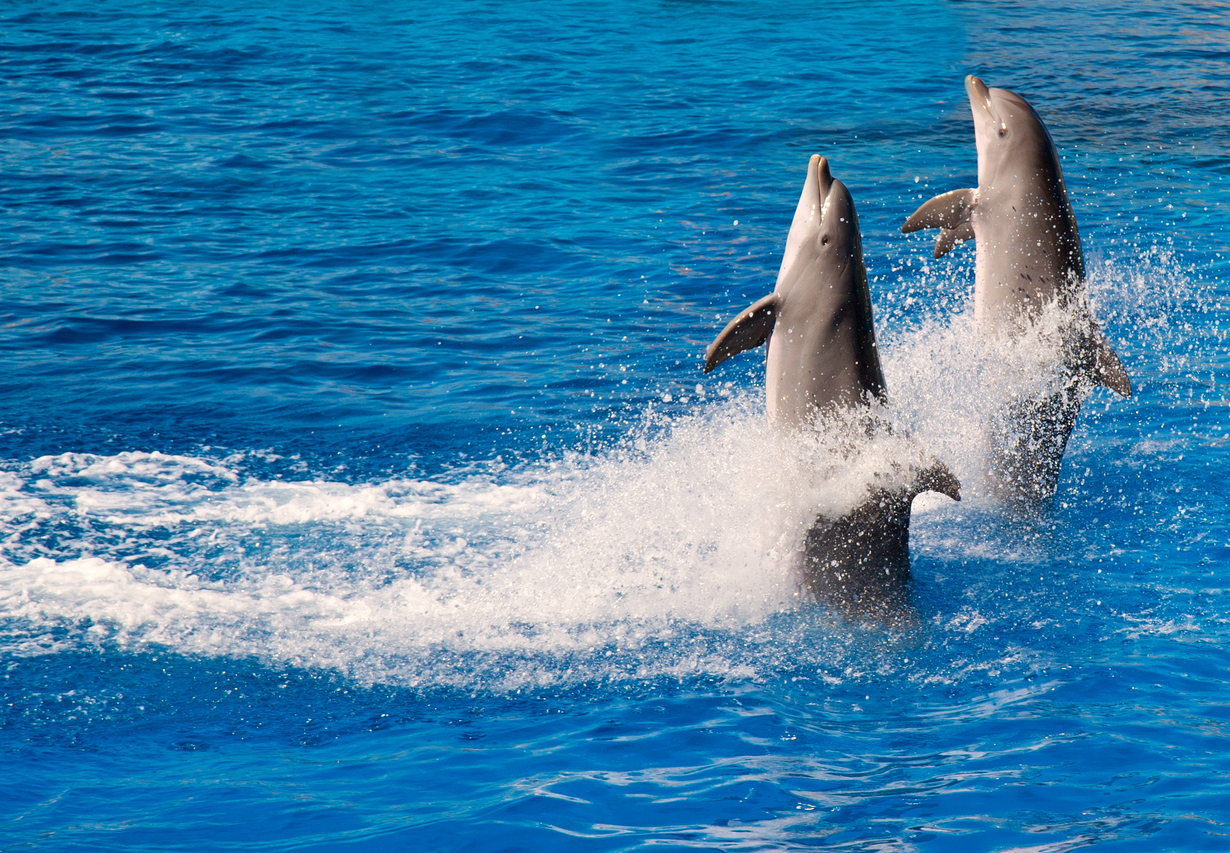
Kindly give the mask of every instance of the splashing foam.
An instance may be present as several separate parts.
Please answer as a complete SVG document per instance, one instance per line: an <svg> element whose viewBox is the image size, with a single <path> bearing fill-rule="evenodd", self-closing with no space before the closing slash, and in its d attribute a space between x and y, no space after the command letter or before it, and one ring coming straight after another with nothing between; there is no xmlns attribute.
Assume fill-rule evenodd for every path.
<svg viewBox="0 0 1230 853"><path fill-rule="evenodd" d="M1070 313L1052 306L1022 336L987 336L978 331L971 315L961 315L945 327L932 320L893 349L897 358L885 367L897 423L912 432L916 439L949 465L962 483L964 497L978 500L994 493L994 485L986 479L989 428L997 416L1021 400L1041 397L1062 389L1065 378L1060 367L1064 325L1072 319Z"/></svg>
<svg viewBox="0 0 1230 853"><path fill-rule="evenodd" d="M813 612L799 611L791 560L816 513L837 515L855 506L869 487L939 457L978 501L988 418L1008 400L1045 389L1051 381L1061 318L1056 311L1023 340L987 340L966 314L931 322L885 341L884 358L892 407L878 414L895 425L870 437L854 420L832 419L817 433L786 435L772 429L748 396L706 403L689 416L635 428L621 447L599 457L574 455L513 469L495 465L434 480L407 478L357 485L324 481L263 481L244 477L242 456L218 460L156 453L64 454L6 466L0 474L0 645L10 654L34 654L85 646L138 649L159 645L185 654L251 656L273 664L330 668L359 679L417 685L511 690L520 686L687 676L758 677L792 667L849 674L842 657L849 643ZM943 535L947 560L985 559L974 531ZM943 529L947 498L916 501L915 530ZM1132 305L1146 306L1137 277L1123 278ZM1100 290L1115 289L1114 277L1098 280Z"/></svg>
<svg viewBox="0 0 1230 853"><path fill-rule="evenodd" d="M10 653L34 653L83 644L127 648L161 645L188 654L255 656L273 662L334 668L359 677L415 683L465 683L497 676L504 683L696 673L748 675L780 650L769 636L762 655L728 654L723 644L744 644L774 615L792 611L798 600L790 562L816 512L836 515L851 509L868 489L923 460L914 442L888 433L862 441L852 422L834 419L823 433L783 434L770 428L758 408L739 398L675 421L652 438L649 423L603 458L572 456L540 466L472 473L454 483L407 479L361 485L321 481L269 482L242 478L238 459L215 461L156 453L67 454L35 460L0 483L0 517L8 521L8 558L0 566L0 601Z"/></svg>
<svg viewBox="0 0 1230 853"><path fill-rule="evenodd" d="M962 482L963 495L976 503L996 490L986 479L989 424L1012 403L1058 390L1062 382L1058 369L1064 329L1072 314L1052 304L1025 334L1017 336L988 336L976 329L971 303L954 315L927 319L884 338L886 380L895 421L949 466ZM1087 294L1093 316L1102 326L1137 388L1148 372L1179 373L1189 368L1189 350L1201 347L1193 338L1191 323L1182 319L1193 312L1204 313L1217 304L1210 285L1200 285L1172 248L1162 245L1131 246L1126 257L1087 256ZM930 271L910 288L930 293L952 291L954 283ZM1092 392L1117 401L1108 390Z"/></svg>

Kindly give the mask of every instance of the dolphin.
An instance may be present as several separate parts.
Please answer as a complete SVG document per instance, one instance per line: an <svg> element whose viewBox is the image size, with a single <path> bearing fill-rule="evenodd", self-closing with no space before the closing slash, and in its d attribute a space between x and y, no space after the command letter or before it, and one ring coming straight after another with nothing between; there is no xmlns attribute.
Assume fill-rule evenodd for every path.
<svg viewBox="0 0 1230 853"><path fill-rule="evenodd" d="M871 304L857 218L852 198L844 184L831 176L827 159L814 154L809 160L807 176L788 236L775 290L736 316L707 348L703 372L708 373L731 356L769 341L766 371L766 404L771 419L794 426L809 425L820 409L886 400L885 384L875 340Z"/></svg>
<svg viewBox="0 0 1230 853"><path fill-rule="evenodd" d="M766 343L766 406L771 419L784 428L799 429L812 425L819 415L850 409L866 411L868 432L884 427L871 414L872 402L886 402L887 394L874 334L871 300L854 202L844 183L833 178L826 159L813 154L788 237L775 289L736 316L706 349L703 372L708 373L731 356ZM959 482L942 464L935 460L926 470L907 472L905 485L872 488L869 498L852 512L837 519L818 518L806 538L800 565L803 588L812 596L863 614L903 602L909 571L908 535L911 503L920 492L934 489L960 501Z"/></svg>
<svg viewBox="0 0 1230 853"><path fill-rule="evenodd" d="M933 255L938 259L964 240L976 240L974 307L976 325L986 333L1019 335L1053 302L1070 312L1061 351L1059 391L1016 403L992 427L990 473L1002 498L1030 509L1045 505L1055 492L1062 457L1084 397L1093 385L1104 385L1123 397L1131 396L1131 382L1118 357L1089 313L1084 286L1085 275L1080 237L1054 143L1040 115L1017 93L988 86L971 74L964 81L973 114L978 162L978 188L955 190L930 199L905 221L903 232L940 228Z"/></svg>

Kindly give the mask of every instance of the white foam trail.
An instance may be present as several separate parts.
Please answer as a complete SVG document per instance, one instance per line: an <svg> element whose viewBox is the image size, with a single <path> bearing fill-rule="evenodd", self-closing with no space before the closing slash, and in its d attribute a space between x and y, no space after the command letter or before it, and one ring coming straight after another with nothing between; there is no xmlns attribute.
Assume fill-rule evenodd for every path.
<svg viewBox="0 0 1230 853"><path fill-rule="evenodd" d="M0 521L10 524L21 519L40 518L49 518L53 511L42 499L24 491L25 481L13 473L0 471Z"/></svg>
<svg viewBox="0 0 1230 853"><path fill-rule="evenodd" d="M473 679L473 673L442 671L439 661L461 656L528 657L590 655L584 669L597 673L607 652L620 652L619 670L628 673L628 652L678 636L684 624L702 630L743 630L796 605L791 559L816 511L838 514L852 507L874 477L914 461L914 445L889 434L861 444L844 435L784 435L770 428L757 409L735 400L676 422L655 439L642 438L602 458L575 457L534 468L468 476L454 483L405 478L359 485L320 481L285 482L244 479L235 460L221 461L132 452L109 457L69 454L35 460L4 482L12 519L33 515L80 534L31 546L27 558L0 562L0 611L11 626L9 648L26 652L59 647L66 625L79 642L132 647L162 645L184 653L244 655L417 682ZM740 671L740 662L691 649L669 650L637 664L637 672ZM538 678L562 677L549 666Z"/></svg>
<svg viewBox="0 0 1230 853"><path fill-rule="evenodd" d="M623 447L596 457L572 456L513 469L495 465L432 479L410 475L372 483L263 480L244 475L244 461L133 451L109 456L69 453L9 464L0 474L0 646L17 655L70 647L165 647L185 654L250 656L273 663L330 668L361 678L410 684L500 686L700 674L752 677L801 660L816 668L843 651L834 636L819 636L805 617L786 626L774 621L797 606L790 560L816 513L838 514L852 507L876 478L896 476L934 454L949 464L977 504L985 419L1006 400L1046 384L1055 339L1047 322L1023 341L987 342L966 315L935 322L883 339L893 430L867 440L855 424L835 420L819 435L783 435L770 428L751 396L716 400L659 428L633 431ZM913 530L950 559L1014 559L988 547L976 530L943 527L955 511L946 498L919 501ZM991 617L975 612L959 623L940 620L938 630L966 633Z"/></svg>

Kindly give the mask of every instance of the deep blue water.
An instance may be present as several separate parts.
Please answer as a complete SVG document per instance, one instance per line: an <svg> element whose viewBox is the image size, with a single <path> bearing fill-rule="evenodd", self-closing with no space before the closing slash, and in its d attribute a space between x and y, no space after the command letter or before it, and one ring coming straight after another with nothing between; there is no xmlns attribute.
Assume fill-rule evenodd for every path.
<svg viewBox="0 0 1230 853"><path fill-rule="evenodd" d="M1230 8L1220 3L447 3L63 2L9 5L0 14L0 666L0 850L918 850L1230 850L1230 604L1227 209L1230 198ZM913 527L913 623L855 624L796 600L788 562L801 525L823 489L763 422L763 360L747 354L702 377L700 353L732 314L771 289L809 155L825 154L857 202L893 418L962 477L965 501L920 500ZM921 200L977 181L973 130L961 80L967 72L1029 97L1056 138L1084 243L1092 306L1137 387L1131 401L1095 391L1073 435L1052 512L1013 520L988 499L979 474L987 408L1020 385L1011 354L995 350L972 329L972 250L931 261L929 239L898 230Z"/></svg>

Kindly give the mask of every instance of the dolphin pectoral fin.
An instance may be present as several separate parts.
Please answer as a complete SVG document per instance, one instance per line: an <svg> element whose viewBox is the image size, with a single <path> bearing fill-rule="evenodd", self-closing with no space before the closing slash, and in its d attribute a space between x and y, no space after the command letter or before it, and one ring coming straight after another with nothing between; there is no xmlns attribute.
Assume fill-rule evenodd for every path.
<svg viewBox="0 0 1230 853"><path fill-rule="evenodd" d="M739 353L759 346L764 343L773 329L776 319L779 298L776 293L772 293L751 305L730 322L709 346L705 352L704 372L708 373L728 358Z"/></svg>
<svg viewBox="0 0 1230 853"><path fill-rule="evenodd" d="M903 233L910 233L927 228L936 228L957 229L961 224L969 221L971 210L976 200L977 189L967 188L952 191L935 197L925 203L908 218L902 228Z"/></svg>
<svg viewBox="0 0 1230 853"><path fill-rule="evenodd" d="M934 251L934 257L938 259L946 254L958 244L974 238L975 236L971 222L967 219L955 228L941 228L940 234L937 239Z"/></svg>
<svg viewBox="0 0 1230 853"><path fill-rule="evenodd" d="M915 481L913 490L915 495L925 491L932 491L944 494L956 501L961 501L960 488L960 482L947 466L937 460L929 467L921 472Z"/></svg>
<svg viewBox="0 0 1230 853"><path fill-rule="evenodd" d="M1102 336L1098 333L1094 341L1094 378L1097 382L1125 398L1131 397L1132 393L1131 381L1118 356Z"/></svg>

